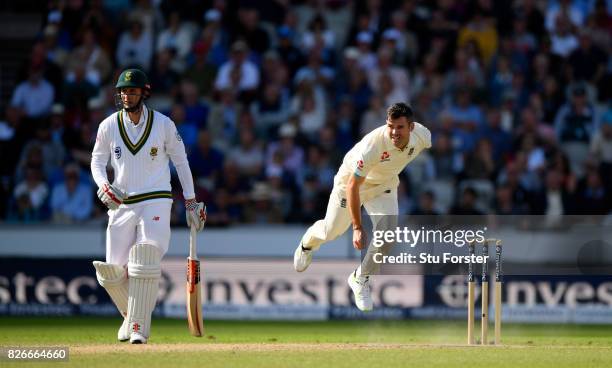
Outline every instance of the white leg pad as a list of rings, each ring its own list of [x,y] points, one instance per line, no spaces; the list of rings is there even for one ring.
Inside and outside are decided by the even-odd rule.
[[[128,259],[129,290],[127,315],[130,332],[132,333],[136,332],[148,338],[150,331],[151,315],[156,303],[161,273],[161,252],[157,247],[147,244],[137,244],[131,248]]]
[[[123,317],[126,317],[128,305],[128,284],[127,273],[124,267],[116,264],[107,263],[99,261],[94,261],[93,264],[96,270],[96,276],[99,283],[107,292]]]

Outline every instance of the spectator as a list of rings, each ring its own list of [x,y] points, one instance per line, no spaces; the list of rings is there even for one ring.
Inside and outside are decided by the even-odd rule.
[[[234,40],[244,40],[249,49],[256,53],[259,58],[270,48],[270,41],[268,33],[260,26],[259,15],[259,11],[257,8],[250,6],[244,6],[239,8],[238,9],[238,24],[235,30],[235,36]]]
[[[553,53],[563,58],[567,58],[578,46],[578,40],[572,31],[569,19],[564,15],[560,15],[556,20],[555,24],[555,29],[551,36],[551,45]]]
[[[419,195],[418,203],[409,215],[416,216],[436,216],[440,214],[435,208],[435,195],[432,191],[426,190]]]
[[[588,145],[591,135],[595,132],[596,120],[595,109],[588,101],[586,88],[582,83],[571,87],[570,101],[564,105],[559,109],[555,119],[555,129],[558,140],[569,157],[572,165],[572,172],[580,173],[583,160],[586,158],[588,151]]]
[[[289,118],[289,105],[288,96],[284,93],[280,86],[274,83],[267,83],[263,89],[263,93],[259,95],[258,99],[252,104],[251,111],[255,119],[257,128],[260,131],[264,132],[265,136],[271,136],[270,132],[276,132],[279,126]]]
[[[478,196],[477,192],[471,187],[466,187],[462,193],[459,201],[456,205],[451,208],[450,213],[451,215],[472,216],[476,216],[483,215],[483,212],[476,208],[476,204]]]
[[[241,175],[252,177],[258,177],[262,172],[264,157],[263,150],[259,142],[256,141],[254,133],[250,130],[244,129],[240,131],[240,142],[238,146],[231,149],[228,155],[228,160],[234,163]]]
[[[156,49],[157,53],[167,50],[171,51],[174,57],[171,64],[172,69],[178,72],[184,71],[188,55],[191,50],[193,41],[193,35],[185,24],[181,22],[180,12],[174,10],[168,17],[168,26],[157,36]],[[153,84],[157,88],[157,85]]]
[[[601,122],[600,130],[593,135],[590,145],[590,152],[599,163],[604,182],[609,192],[612,192],[612,109],[609,109],[603,116]]]
[[[460,29],[457,42],[459,47],[465,46],[469,41],[474,40],[476,43],[481,54],[485,66],[488,65],[498,46],[498,35],[492,20],[484,16],[481,12],[481,10],[475,10],[471,19],[465,26]]]
[[[96,35],[93,29],[87,29],[83,32],[81,45],[73,50],[68,58],[69,62],[67,68],[67,79],[70,80],[76,78],[72,75],[75,74],[77,66],[84,66],[85,72],[85,79],[94,86],[99,86],[110,79],[112,68],[111,62],[105,50],[101,48],[96,38]]]
[[[153,55],[153,44],[152,33],[144,28],[142,20],[138,18],[131,18],[129,24],[129,29],[125,30],[120,36],[116,53],[117,64],[122,69],[130,67],[137,67],[141,68],[145,71],[149,71]]]
[[[231,88],[235,90],[249,98],[252,98],[260,84],[259,72],[255,64],[247,60],[248,46],[244,41],[240,40],[232,44],[230,60],[223,64],[220,69],[215,82],[215,90],[220,91],[227,88]]]
[[[52,220],[56,223],[73,223],[86,221],[90,217],[93,207],[93,190],[91,186],[85,183],[80,180],[80,170],[78,165],[74,164],[67,164],[64,169],[64,180],[53,187],[50,200],[50,206],[52,213]]]
[[[46,217],[46,210],[45,206],[49,191],[48,187],[43,178],[42,170],[36,166],[30,166],[25,169],[25,178],[15,186],[13,193],[13,209],[9,214],[9,220],[24,222],[32,222],[44,220]]]
[[[198,134],[197,148],[189,154],[189,158],[195,182],[197,186],[200,186],[210,191],[214,188],[214,184],[220,177],[224,162],[224,156],[222,152],[212,146],[212,144],[209,132],[205,130],[200,130]]]
[[[19,109],[21,115],[30,118],[37,118],[44,117],[50,112],[55,96],[55,92],[53,87],[48,81],[43,78],[41,67],[33,67],[29,69],[28,79],[18,84],[14,91],[11,101],[11,107]]]
[[[267,151],[266,158],[266,165],[270,165],[275,163],[275,154],[280,154],[281,162],[281,167],[289,172],[293,176],[297,175],[301,168],[304,162],[304,153],[303,149],[295,144],[295,138],[297,134],[297,129],[289,123],[286,123],[279,128],[279,140],[270,144]]]

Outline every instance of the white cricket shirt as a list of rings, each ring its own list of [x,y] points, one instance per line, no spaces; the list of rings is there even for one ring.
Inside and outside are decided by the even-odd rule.
[[[415,122],[415,127],[411,133],[408,144],[403,150],[395,147],[387,131],[387,126],[383,125],[369,133],[346,154],[339,170],[334,179],[335,188],[345,191],[350,175],[357,175],[366,178],[360,189],[360,197],[363,202],[389,189],[396,188],[399,184],[399,173],[424,149],[431,147],[431,132],[420,123]]]
[[[195,197],[193,180],[187,159],[183,142],[173,121],[164,115],[143,106],[143,111],[138,125],[134,126],[126,112],[122,111],[112,114],[100,123],[92,156],[91,169],[94,180],[99,187],[108,181],[106,168],[109,158],[115,173],[114,185],[128,194],[122,206],[151,201],[171,201],[171,193],[169,160],[171,159],[177,170],[185,198],[191,198]]]

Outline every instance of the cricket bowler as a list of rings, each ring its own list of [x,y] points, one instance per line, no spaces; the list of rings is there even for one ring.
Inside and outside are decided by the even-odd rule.
[[[118,333],[118,339],[136,344],[145,344],[150,336],[151,315],[156,303],[161,272],[161,260],[168,249],[170,237],[170,218],[172,202],[169,159],[174,163],[183,191],[185,202],[187,224],[199,231],[203,229],[206,218],[206,212],[204,204],[195,200],[193,179],[187,159],[184,145],[173,121],[162,114],[147,107],[143,102],[151,95],[151,88],[146,74],[138,69],[127,69],[121,73],[116,84],[115,100],[119,111],[109,116],[100,123],[94,148],[92,154],[91,169],[94,180],[99,188],[97,192],[99,198],[108,208],[109,219],[106,234],[106,262],[97,261],[93,262],[100,285],[105,288],[124,319]],[[111,184],[107,177],[106,168],[109,158],[114,171],[114,180]]]
[[[362,225],[361,206],[364,206],[371,219],[374,230],[397,227],[398,204],[397,191],[399,183],[399,173],[424,149],[431,147],[431,132],[419,123],[413,121],[413,111],[406,103],[395,103],[388,108],[386,124],[370,132],[347,153],[339,170],[334,179],[334,186],[330,195],[325,218],[314,223],[303,236],[294,254],[294,267],[297,272],[305,272],[312,260],[312,255],[322,244],[335,239],[346,231],[352,223],[353,233],[353,246],[361,251],[367,245],[367,237]],[[356,306],[363,311],[369,311],[373,308],[368,277],[380,267],[372,261],[372,256],[366,255],[361,265],[348,276],[348,283],[354,294]],[[368,248],[368,254],[373,250]]]

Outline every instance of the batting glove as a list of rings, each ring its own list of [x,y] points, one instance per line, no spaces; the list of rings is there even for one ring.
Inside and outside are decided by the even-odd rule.
[[[207,216],[206,207],[203,202],[197,202],[195,198],[185,200],[186,214],[186,220],[189,227],[193,226],[197,231],[201,231],[204,227],[206,220]]]
[[[115,210],[122,204],[124,200],[128,195],[116,187],[108,183],[104,183],[98,190],[97,193],[99,199],[111,210]]]

